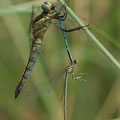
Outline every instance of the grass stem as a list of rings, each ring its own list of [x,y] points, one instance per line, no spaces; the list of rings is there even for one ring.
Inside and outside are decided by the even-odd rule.
[[[119,72],[120,70],[120,64],[119,63],[110,53],[99,41],[90,31],[87,27],[84,27],[83,29],[86,34],[88,35],[91,40],[100,50],[111,63],[116,67]],[[61,4],[61,5],[66,7],[66,10],[67,12],[79,26],[84,26],[83,22],[79,19],[76,15],[66,4],[63,0],[58,0]]]

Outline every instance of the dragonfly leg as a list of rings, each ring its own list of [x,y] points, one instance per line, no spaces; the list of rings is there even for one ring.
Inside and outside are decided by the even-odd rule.
[[[75,80],[81,80],[85,82],[87,82],[87,80],[86,79],[82,79],[84,78],[80,75],[81,76],[76,76],[72,78]]]
[[[53,23],[56,27],[63,31],[67,32],[71,32],[79,30],[85,28],[83,27],[88,27],[89,25],[89,24],[84,26],[80,26],[72,29],[64,29],[60,27],[62,26],[57,25],[59,24]]]
[[[86,80],[82,78],[81,74],[78,73],[80,72],[76,73],[79,75],[77,77],[73,71],[71,74],[72,75],[72,79],[77,80],[79,79],[85,81],[86,83]]]
[[[60,9],[59,13],[61,13],[61,12],[63,8],[65,12],[66,10],[66,8],[67,4],[64,4]]]
[[[64,9],[64,14],[62,15],[60,15],[58,16],[61,21],[62,21],[66,20],[67,16],[67,13]],[[61,14],[61,12],[64,6],[62,6],[60,13]]]
[[[60,11],[57,11],[55,8],[56,14],[57,12],[57,17],[53,19],[57,19],[63,21],[67,18],[67,12],[66,11],[62,12],[65,14],[61,15],[60,15],[62,11],[62,10],[63,6]]]
[[[34,14],[34,6],[33,4],[32,9],[31,20],[29,26],[29,34],[31,32],[33,20]]]
[[[64,18],[60,20],[63,21],[67,18],[66,6],[68,5],[64,4],[61,9],[65,8],[64,9],[64,16],[63,14]]]
[[[75,80],[81,80],[85,82],[88,80],[83,79],[82,76],[73,76],[71,77]]]
[[[61,21],[62,21],[66,20],[67,16],[67,12],[64,12],[64,15],[58,16]]]
[[[72,79],[74,79],[74,72],[71,73]]]
[[[82,76],[83,75],[88,75],[88,73],[79,73],[78,69],[75,67],[74,69],[78,75]]]

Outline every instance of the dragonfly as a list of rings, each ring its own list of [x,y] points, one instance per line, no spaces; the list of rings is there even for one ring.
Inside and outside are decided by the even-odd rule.
[[[66,18],[66,14],[65,12],[62,16],[61,13],[61,11],[56,11],[56,6],[49,2],[45,2],[41,5],[42,11],[43,9],[42,13],[36,16],[34,16],[34,10],[33,10],[31,18],[30,27],[30,29],[29,29],[32,36],[32,44],[30,54],[27,65],[23,74],[21,78],[18,82],[17,86],[15,90],[15,94],[14,99],[16,99],[19,95],[25,83],[29,77],[35,63],[40,52],[43,47],[43,41],[44,35],[46,31],[51,24],[55,25],[56,27],[65,32],[71,32],[77,30],[79,30],[87,26],[81,26],[71,29],[68,30],[53,22],[54,18],[55,20],[64,21]]]

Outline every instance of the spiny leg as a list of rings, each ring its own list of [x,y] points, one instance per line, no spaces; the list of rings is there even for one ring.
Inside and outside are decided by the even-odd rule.
[[[62,21],[66,20],[67,17],[66,6],[62,6],[61,8],[61,12],[64,7],[64,15],[62,17],[62,15],[58,17],[61,18],[61,22]]]
[[[31,32],[33,20],[34,14],[34,6],[33,4],[32,9],[31,20],[29,26],[29,34]]]
[[[58,16],[61,20],[62,21],[66,20],[67,16],[67,13],[64,13],[64,15]]]
[[[64,15],[60,15],[63,8],[66,9],[66,6],[68,5],[64,4],[61,8],[61,10],[59,11],[57,11],[56,7],[55,10],[58,15],[56,19],[61,20],[59,21],[63,21],[66,20],[67,14],[67,13],[68,12],[64,11]],[[89,25],[89,24],[84,26],[80,26],[75,28],[69,29],[68,30],[63,28],[62,29],[62,25],[61,27],[57,24],[52,22],[54,25],[63,31],[67,32],[71,32],[79,30],[85,27],[88,27]]]
[[[58,15],[58,19],[60,19],[62,21],[66,20],[67,16],[67,12],[65,11],[64,10],[64,15]]]
[[[30,36],[29,41],[30,49],[30,53],[32,50],[32,41],[33,39],[31,33],[32,35],[31,31],[32,33],[32,27],[34,14],[34,5],[32,6],[32,10],[31,19],[29,25],[29,30]]]
[[[59,11],[58,11],[56,7],[54,8],[55,12],[56,10],[57,16],[55,19],[63,21],[67,18],[67,12],[65,10],[63,15],[59,15],[62,13],[63,5]]]

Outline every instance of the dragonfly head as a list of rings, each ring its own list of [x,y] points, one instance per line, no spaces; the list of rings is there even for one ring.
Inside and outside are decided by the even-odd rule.
[[[78,63],[78,60],[74,60],[74,65]]]
[[[44,2],[41,6],[42,10],[47,11],[49,11],[55,8],[56,7],[49,2]]]

